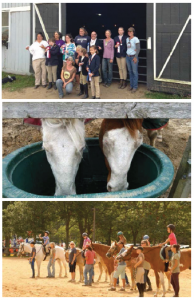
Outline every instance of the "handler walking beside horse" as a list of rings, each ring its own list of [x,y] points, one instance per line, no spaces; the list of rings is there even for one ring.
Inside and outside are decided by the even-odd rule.
[[[135,263],[134,268],[137,268],[136,279],[136,284],[139,291],[139,297],[144,297],[144,272],[145,272],[143,267],[144,261],[143,247],[140,246],[136,248],[136,251],[138,255],[136,265]]]
[[[171,276],[171,283],[173,287],[175,294],[173,297],[179,297],[179,279],[180,267],[179,269],[180,261],[180,254],[178,253],[180,249],[180,245],[173,245],[171,248],[173,254],[171,262],[171,272],[170,270]]]
[[[47,279],[48,278],[55,278],[55,260],[56,254],[55,243],[53,242],[51,242],[49,246],[51,247],[50,259],[47,267],[48,273]],[[50,269],[52,265],[52,274],[50,270]]]
[[[117,262],[116,258],[115,261],[115,271],[113,277],[114,278],[113,287],[107,290],[110,291],[116,291],[116,288],[117,280],[119,277],[120,274],[122,279],[123,287],[119,290],[121,291],[125,291],[125,273],[126,265],[125,261],[121,261]],[[120,249],[120,252],[117,254],[120,255],[125,251],[125,247],[123,242],[119,242],[118,245]]]

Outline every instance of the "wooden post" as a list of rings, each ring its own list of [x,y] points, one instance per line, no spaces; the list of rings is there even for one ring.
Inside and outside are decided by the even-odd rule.
[[[191,194],[191,136],[190,136],[188,141],[178,170],[174,181],[173,185],[169,194],[169,198],[188,198]]]

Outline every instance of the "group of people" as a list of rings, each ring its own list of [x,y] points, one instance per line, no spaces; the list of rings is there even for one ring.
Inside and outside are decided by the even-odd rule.
[[[140,41],[135,35],[135,30],[132,26],[128,30],[128,38],[125,34],[124,27],[119,27],[117,36],[112,40],[110,29],[105,31],[105,39],[101,42],[97,37],[97,32],[92,32],[90,38],[85,28],[80,28],[79,33],[74,40],[71,34],[66,34],[64,42],[61,32],[55,32],[53,37],[46,41],[41,32],[37,34],[37,39],[32,45],[25,48],[32,54],[32,64],[35,75],[35,90],[39,87],[42,80],[42,85],[45,89],[47,85],[46,74],[48,74],[48,85],[47,90],[53,87],[56,91],[58,88],[59,98],[64,98],[64,89],[68,95],[72,92],[74,79],[76,81],[80,90],[78,95],[85,99],[89,97],[88,92],[88,83],[91,83],[91,89],[92,99],[100,99],[100,84],[103,76],[103,86],[107,88],[111,85],[113,77],[113,62],[115,56],[118,67],[120,79],[119,89],[123,89],[127,87],[127,69],[128,69],[130,80],[129,90],[134,94],[138,87],[138,57],[140,50]]]
[[[179,289],[180,257],[180,245],[177,244],[177,240],[175,234],[174,235],[175,227],[172,223],[167,226],[167,231],[169,235],[166,241],[158,245],[162,246],[170,243],[170,246],[165,247],[165,255],[164,262],[169,264],[169,250],[172,254],[171,261],[171,267],[170,271],[171,275],[171,283],[173,287],[174,291],[174,297],[179,297]],[[151,267],[150,263],[146,261],[143,252],[143,247],[150,246],[149,236],[145,235],[142,240],[140,246],[136,247],[136,251],[138,255],[138,257],[132,260],[133,266],[136,270],[135,280],[139,293],[139,297],[143,297],[145,291],[151,291],[152,289],[151,282],[148,276],[149,271]],[[123,285],[123,287],[119,290],[124,291],[125,289],[126,273],[125,274],[126,265],[126,261],[117,261],[117,257],[115,257],[115,271],[113,276],[114,280],[113,286],[108,290],[112,291],[116,291],[116,286],[118,278],[121,274]],[[118,232],[119,240],[118,244],[120,249],[119,255],[121,255],[125,250],[126,239],[122,232]],[[168,270],[165,265],[165,272]],[[146,289],[146,284],[148,284],[148,289]]]
[[[135,277],[135,281],[139,292],[139,297],[143,297],[145,291],[152,291],[151,281],[148,276],[149,271],[151,267],[150,263],[146,261],[143,252],[144,247],[150,246],[149,235],[144,235],[142,240],[141,245],[135,248],[138,254],[137,258],[132,260],[133,267],[136,271]],[[178,297],[179,295],[180,252],[180,247],[177,243],[176,237],[174,233],[176,227],[172,224],[167,225],[167,231],[169,235],[166,241],[158,245],[162,245],[169,243],[171,244],[165,248],[165,255],[164,262],[169,264],[169,251],[173,252],[172,253],[170,274],[171,272],[171,283],[173,287],[175,293],[174,297]],[[91,241],[87,233],[82,233],[83,240],[82,255],[85,260],[84,275],[84,282],[83,286],[91,286],[94,275],[94,267],[96,255],[95,251],[92,248]],[[113,286],[108,291],[116,291],[116,286],[118,283],[119,276],[121,276],[122,282],[122,287],[119,291],[125,291],[125,284],[128,280],[126,273],[126,261],[117,261],[117,256],[122,254],[126,250],[125,246],[127,242],[123,232],[119,231],[117,235],[119,239],[118,244],[120,251],[115,257],[114,262]],[[49,262],[47,267],[48,271],[48,278],[55,278],[55,243],[49,243],[49,232],[45,231],[44,237],[38,236],[44,241],[43,244],[44,247],[49,246],[51,249]],[[71,278],[69,282],[75,282],[76,256],[76,245],[72,240],[69,245],[70,245],[69,256],[69,271],[71,274]],[[30,243],[32,250],[30,260],[32,271],[32,278],[35,278],[34,265],[36,253],[34,242]],[[148,289],[145,288],[148,283]],[[52,274],[50,269],[52,266]]]

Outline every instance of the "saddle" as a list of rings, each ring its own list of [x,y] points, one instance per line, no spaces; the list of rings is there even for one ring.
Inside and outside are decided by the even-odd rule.
[[[165,246],[161,248],[160,253],[160,258],[163,260],[167,259],[166,258],[165,248],[168,246]],[[170,250],[168,251],[169,255],[169,262],[171,260],[172,256],[172,251]]]

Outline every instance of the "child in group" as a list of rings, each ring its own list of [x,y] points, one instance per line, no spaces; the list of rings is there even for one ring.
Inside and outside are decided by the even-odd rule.
[[[169,255],[168,251],[172,250],[171,249],[171,246],[175,244],[177,244],[177,240],[175,234],[174,235],[175,227],[173,224],[169,224],[167,227],[167,231],[169,234],[168,239],[164,242],[159,244],[160,246],[164,245],[168,243],[170,243],[170,246],[169,246],[165,248],[166,260],[166,264],[169,260]]]
[[[76,80],[77,86],[76,90],[79,90],[80,88],[79,83],[80,85],[80,79],[79,64],[79,58],[81,55],[81,51],[82,47],[83,46],[79,45],[76,47],[75,56],[75,65],[74,65],[77,70],[76,74],[75,78],[76,76]]]
[[[46,254],[47,254],[46,247],[48,244],[49,246],[49,231],[45,231],[44,234],[43,238],[42,236],[41,238],[41,234],[39,234],[39,238],[42,239],[43,239],[43,245],[45,253]]]
[[[59,53],[60,53],[60,49],[58,45],[56,45],[55,40],[55,38],[51,38],[48,40],[49,46],[45,48],[46,62],[46,67],[48,74],[48,78],[49,84],[47,88],[47,89],[51,89],[52,87],[52,82],[54,82],[54,87],[55,91],[57,89],[56,85],[57,77],[58,57]]]
[[[99,81],[100,75],[99,71],[100,63],[100,58],[98,55],[98,51],[96,46],[91,46],[90,49],[91,56],[89,57],[87,69],[89,78],[89,81],[91,81],[91,85],[92,99],[100,99],[100,88]]]
[[[31,257],[29,259],[31,265],[32,273],[32,277],[30,278],[35,278],[35,271],[34,267],[36,252],[35,243],[36,242],[32,241],[31,240],[30,245],[32,248]]]
[[[46,277],[50,278],[54,278],[55,276],[55,260],[56,254],[55,243],[53,242],[51,242],[49,246],[51,247],[51,250],[50,257],[48,265],[47,264],[48,276]],[[52,274],[50,270],[50,269],[52,265]]]
[[[150,245],[149,236],[148,235],[144,235],[143,238],[143,240],[147,240],[148,244],[149,247]]]
[[[83,95],[85,92],[85,95],[81,98],[84,99],[88,98],[88,90],[87,77],[88,73],[86,69],[88,61],[87,52],[88,51],[84,48],[82,48],[80,52],[79,60],[78,60],[80,75],[80,93],[77,95],[79,96]]]
[[[73,41],[73,38],[71,34],[66,34],[65,40],[65,44],[64,44],[60,47],[60,51],[63,55],[63,63],[66,62],[67,58],[71,56],[74,60],[75,56],[76,47]]]
[[[86,245],[91,243],[91,242],[90,238],[89,238],[87,233],[83,233],[82,236],[84,240],[83,242],[82,251],[82,257],[85,258],[85,255]]]

